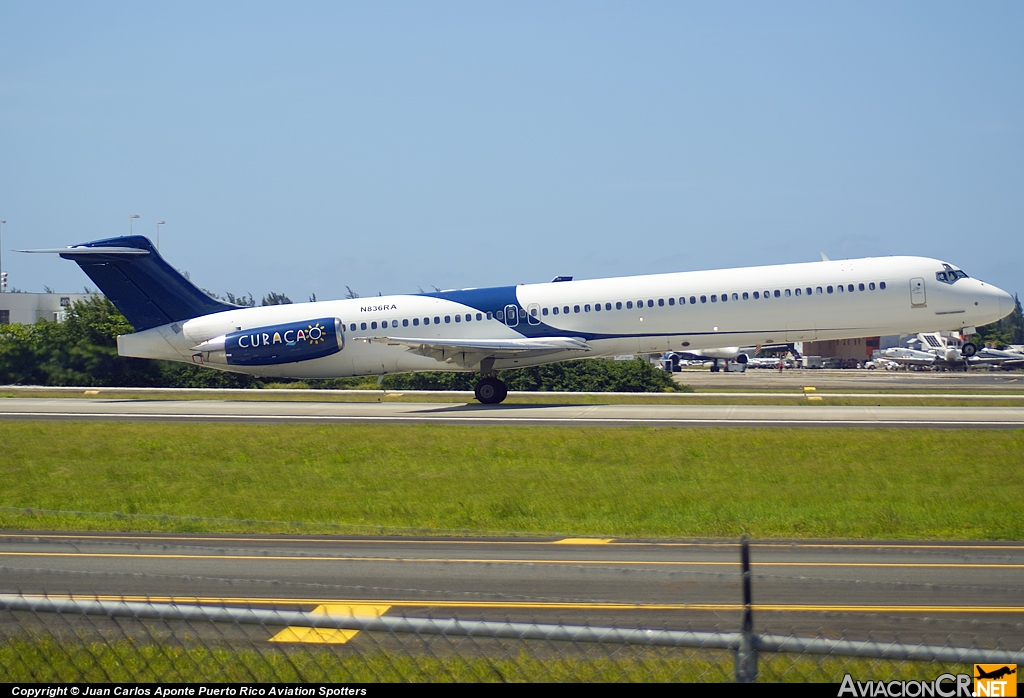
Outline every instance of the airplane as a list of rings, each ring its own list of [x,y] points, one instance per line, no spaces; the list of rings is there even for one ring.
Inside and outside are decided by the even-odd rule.
[[[785,348],[793,352],[791,345],[781,344],[776,345],[753,347],[722,347],[699,350],[666,352],[663,359],[671,363],[676,371],[680,360],[709,362],[711,372],[717,372],[724,369],[728,373],[730,364],[737,364],[744,365],[755,361],[756,354],[763,349]],[[775,359],[772,364],[777,365],[779,359]]]
[[[976,665],[977,676],[974,678],[981,679],[999,679],[1005,676],[1011,675],[1016,673],[1016,668],[1012,669],[1008,666],[1001,667],[990,672],[986,672]]]
[[[955,339],[943,336],[940,332],[919,333],[906,341],[907,347],[893,347],[877,352],[879,358],[896,362],[903,366],[913,366],[954,369],[959,367],[967,371],[970,366],[993,365],[1003,365],[1007,367],[1015,367],[1024,360],[1024,356],[1012,352],[998,350],[987,347],[979,349],[971,343],[962,343]]]
[[[117,337],[120,356],[173,360],[258,376],[309,379],[425,371],[477,372],[475,398],[486,405],[503,402],[508,390],[495,371],[590,357],[714,349],[726,345],[754,345],[897,334],[937,328],[974,332],[974,326],[995,322],[1014,310],[1014,297],[941,261],[920,257],[871,258],[573,281],[564,276],[551,282],[256,307],[238,307],[210,297],[167,263],[146,237],[129,235],[44,251],[76,262],[129,321],[136,332]]]

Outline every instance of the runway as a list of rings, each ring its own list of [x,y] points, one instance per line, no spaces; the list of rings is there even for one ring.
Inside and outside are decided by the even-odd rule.
[[[779,406],[658,404],[654,405],[584,405],[578,404],[485,406],[480,404],[296,402],[191,400],[154,400],[7,398],[0,401],[0,419],[115,420],[148,421],[202,421],[280,423],[284,422],[503,425],[608,426],[775,427],[1024,428],[1024,407],[973,406],[969,407],[836,406],[805,404]]]
[[[741,608],[739,553],[735,541],[638,541],[595,539],[412,539],[170,534],[8,533],[0,533],[0,592],[210,603],[309,610],[321,605],[368,605],[389,614],[546,622],[607,624],[701,630],[737,630]],[[890,637],[942,643],[963,642],[1017,649],[1024,647],[1024,543],[806,542],[754,542],[751,549],[755,623],[760,631],[884,639]]]
[[[750,369],[742,373],[720,372],[687,369],[672,375],[676,381],[701,391],[725,389],[776,390],[800,390],[805,386],[816,386],[819,390],[842,391],[848,390],[863,391],[937,392],[977,391],[990,392],[1018,392],[1024,389],[1024,373],[1017,371],[991,371],[978,369],[966,372],[858,370],[844,369],[810,369],[778,371],[762,369]]]

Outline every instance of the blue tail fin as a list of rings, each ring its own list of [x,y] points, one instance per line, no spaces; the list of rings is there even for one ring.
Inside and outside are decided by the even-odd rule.
[[[127,319],[137,331],[231,309],[235,307],[212,298],[171,267],[159,254],[148,239],[142,236],[129,236],[89,242],[60,251],[61,258],[74,260]],[[109,253],[100,250],[111,247]]]

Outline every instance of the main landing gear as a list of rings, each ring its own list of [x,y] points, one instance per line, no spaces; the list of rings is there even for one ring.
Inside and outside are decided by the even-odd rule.
[[[502,381],[495,377],[491,376],[481,378],[474,388],[475,398],[483,404],[497,404],[502,402],[507,396],[507,387]]]

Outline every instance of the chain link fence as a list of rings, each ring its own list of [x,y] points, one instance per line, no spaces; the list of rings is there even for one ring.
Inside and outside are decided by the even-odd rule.
[[[974,663],[1024,664],[1024,654],[1014,638],[994,641],[990,627],[984,635],[965,633],[906,636],[858,631],[837,633],[830,626],[815,633],[754,631],[750,593],[749,556],[744,552],[744,611],[735,632],[707,631],[694,627],[620,627],[584,622],[530,622],[511,618],[500,620],[387,612],[369,605],[304,607],[297,604],[188,603],[31,594],[0,594],[0,682],[417,682],[551,682],[704,682],[749,681],[840,682],[847,673],[865,680],[931,680],[942,674],[971,674]]]

